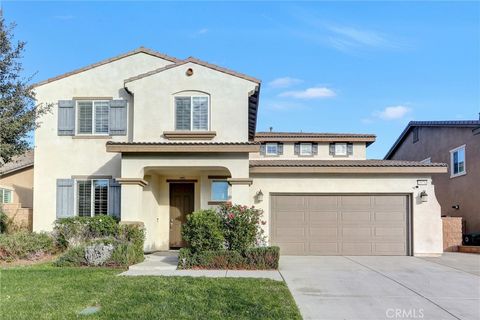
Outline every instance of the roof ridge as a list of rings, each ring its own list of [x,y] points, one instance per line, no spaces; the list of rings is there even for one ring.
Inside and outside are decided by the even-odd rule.
[[[65,78],[70,76],[76,74],[98,67],[130,56],[139,53],[143,53],[147,54],[166,60],[176,63],[176,62],[180,61],[179,59],[159,52],[145,47],[141,46],[135,49],[113,57],[107,58],[80,68],[75,69],[71,71],[40,81],[32,85],[33,87],[37,87],[45,84]]]

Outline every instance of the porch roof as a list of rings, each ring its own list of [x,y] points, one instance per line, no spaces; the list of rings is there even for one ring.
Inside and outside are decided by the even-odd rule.
[[[255,142],[116,142],[110,141],[106,143],[106,152],[129,153],[231,153],[258,152],[260,145]]]

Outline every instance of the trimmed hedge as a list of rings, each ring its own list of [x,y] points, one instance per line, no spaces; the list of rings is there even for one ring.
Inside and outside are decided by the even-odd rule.
[[[188,215],[187,216],[187,222],[182,227],[182,236],[185,241],[187,241],[192,252],[197,252],[213,250],[219,250],[223,248],[225,242],[225,238],[222,231],[222,220],[215,210],[201,210]]]
[[[12,234],[0,234],[0,260],[11,261],[19,259],[26,259],[33,260],[40,258],[46,254],[56,253],[56,248],[53,237],[46,233],[40,233],[22,231]]]
[[[200,252],[193,252],[188,248],[184,248],[180,249],[179,254],[178,269],[235,269],[258,270],[265,270],[278,269],[280,248],[276,246],[272,246],[270,247],[264,247],[248,248],[242,253],[238,251],[221,249],[222,250],[212,250]]]

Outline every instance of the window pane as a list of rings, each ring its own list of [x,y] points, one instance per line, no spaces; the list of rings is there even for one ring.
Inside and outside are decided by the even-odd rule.
[[[278,152],[277,145],[276,143],[267,143],[266,146],[266,154],[269,155],[277,155]]]
[[[96,102],[95,103],[95,133],[108,133],[109,129],[108,127],[109,123],[109,103],[105,101],[98,101]]]
[[[226,201],[230,198],[228,193],[229,189],[229,185],[227,181],[212,181],[212,187],[211,191],[212,195],[212,200],[219,201]]]
[[[193,130],[208,130],[208,97],[194,97],[192,98],[193,106]]]
[[[191,120],[191,101],[190,97],[176,97],[175,100],[175,106],[176,110],[175,112],[176,116],[176,120],[175,129],[178,130],[190,130]]]
[[[311,155],[312,153],[312,144],[308,143],[304,143],[300,144],[300,154],[303,155]]]
[[[78,133],[83,134],[91,134],[92,132],[92,102],[90,101],[79,101],[78,104]]]
[[[0,189],[0,203],[6,203],[4,204],[11,203],[12,203],[12,191],[7,189]]]
[[[108,214],[108,180],[95,180],[93,181],[94,185],[94,213],[95,215],[104,214]]]
[[[344,143],[336,143],[335,146],[335,155],[346,155],[347,153],[347,145]]]
[[[77,187],[78,215],[81,216],[91,216],[91,181],[78,181],[77,183]]]

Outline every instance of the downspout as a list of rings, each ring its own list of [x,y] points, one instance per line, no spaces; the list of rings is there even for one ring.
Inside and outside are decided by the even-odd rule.
[[[133,142],[133,134],[134,126],[133,121],[134,113],[132,108],[131,107],[133,104],[134,95],[133,92],[130,91],[126,85],[125,81],[124,84],[124,88],[128,95],[130,95],[131,99],[130,99],[132,103],[130,104],[130,108],[128,108],[128,112],[127,117],[130,121],[127,121],[127,126],[128,142]],[[132,128],[128,128],[129,125]],[[131,113],[131,118],[130,115],[130,111]]]

